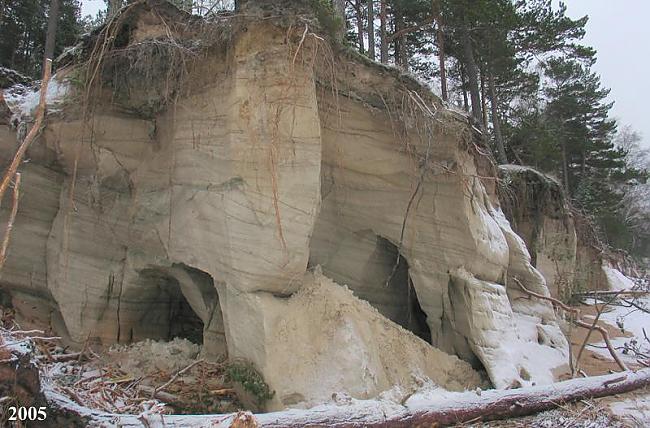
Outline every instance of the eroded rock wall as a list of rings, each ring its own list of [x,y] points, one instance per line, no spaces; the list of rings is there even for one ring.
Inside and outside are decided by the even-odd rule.
[[[98,99],[89,123],[82,120],[85,112],[71,105],[49,116],[43,135],[31,152],[19,218],[1,283],[14,295],[44,300],[72,342],[126,343],[146,338],[168,339],[198,324],[206,358],[223,354],[252,361],[276,392],[269,408],[324,401],[335,391],[366,399],[398,385],[408,390],[428,379],[447,389],[473,388],[483,382],[475,369],[484,369],[497,388],[551,382],[566,370],[567,346],[549,304],[521,299],[514,278],[537,292],[548,294],[544,278],[532,265],[525,243],[511,230],[494,193],[494,172],[476,148],[477,137],[464,116],[450,111],[407,76],[345,53],[333,55],[321,38],[289,33],[286,27],[255,19],[242,23],[225,49],[213,49],[193,67],[182,92],[163,110],[145,118],[112,98]],[[16,143],[3,134],[3,153]]]
[[[638,276],[631,259],[624,254],[615,252],[605,246],[599,239],[593,225],[581,214],[573,212],[559,182],[553,178],[531,168],[514,165],[501,165],[500,169],[501,185],[499,193],[500,200],[509,221],[530,250],[533,265],[544,277],[552,296],[567,300],[571,299],[572,293],[593,290],[614,290],[633,287],[633,281],[624,275]]]

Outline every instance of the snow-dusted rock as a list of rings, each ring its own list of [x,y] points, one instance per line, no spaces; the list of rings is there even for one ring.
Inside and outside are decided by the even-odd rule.
[[[277,394],[270,406],[275,409],[303,402],[321,402],[334,391],[365,399],[397,385],[408,389],[427,379],[447,389],[475,388],[481,381],[475,371],[455,355],[486,371],[497,387],[551,382],[566,370],[567,344],[557,326],[551,306],[542,302],[520,302],[510,280],[515,277],[537,292],[548,293],[543,276],[531,265],[528,251],[499,210],[491,164],[475,148],[478,140],[466,118],[444,108],[439,100],[397,72],[342,54],[323,64],[322,41],[310,35],[298,53],[287,50],[287,30],[268,21],[241,24],[225,49],[213,49],[196,64],[172,103],[144,116],[120,97],[98,97],[91,122],[83,125],[80,108],[71,104],[49,117],[43,135],[30,152],[31,162],[24,169],[26,186],[1,284],[10,289],[19,315],[37,324],[50,323],[79,345],[90,337],[104,344],[199,334],[206,358],[224,354],[253,361]],[[16,142],[2,133],[2,156],[9,156]],[[323,275],[306,273],[320,264]],[[147,14],[148,29],[157,17]]]

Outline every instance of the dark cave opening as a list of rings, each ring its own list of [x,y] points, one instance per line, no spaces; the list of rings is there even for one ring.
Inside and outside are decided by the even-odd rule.
[[[368,229],[354,234],[354,238],[339,240],[331,247],[312,248],[309,266],[321,265],[324,273],[338,283],[346,285],[358,298],[366,301],[382,315],[431,344],[432,336],[427,321],[427,316],[420,305],[416,291],[410,276],[408,260],[400,252],[395,244]]]
[[[148,302],[148,307],[143,316],[141,323],[151,328],[149,337],[167,340],[171,340],[175,338],[184,338],[196,344],[203,344],[204,323],[192,308],[182,291],[179,281],[165,269],[151,268],[143,270],[140,274],[141,278],[153,290],[154,298]]]
[[[409,274],[409,265],[407,260],[393,243],[379,236],[377,242],[377,251],[383,259],[391,263],[385,266],[388,268],[387,281],[380,285],[388,290],[389,302],[393,303],[391,310],[383,309],[389,314],[385,314],[378,306],[380,311],[393,321],[431,344],[431,332],[427,322],[427,317],[420,304],[416,292]]]

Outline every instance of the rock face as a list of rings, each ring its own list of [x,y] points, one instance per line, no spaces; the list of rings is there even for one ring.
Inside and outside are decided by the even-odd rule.
[[[491,161],[479,153],[476,137],[464,116],[450,111],[407,76],[344,52],[334,53],[323,39],[282,21],[258,20],[250,14],[221,23],[231,31],[224,46],[213,46],[191,66],[172,100],[152,100],[161,92],[141,90],[128,98],[112,80],[94,99],[92,114],[78,105],[84,94],[70,84],[61,110],[50,112],[42,137],[29,152],[30,162],[23,166],[25,186],[2,283],[23,320],[52,327],[78,345],[89,339],[102,344],[182,337],[201,342],[206,358],[223,354],[252,361],[276,393],[269,409],[327,400],[335,391],[368,398],[397,385],[410,389],[426,378],[449,390],[479,386],[478,370],[485,369],[492,383],[499,388],[554,381],[567,370],[568,347],[549,304],[522,299],[513,277],[540,293],[549,294],[544,278],[532,265],[525,242],[514,233],[499,206]],[[187,17],[151,12],[160,1],[142,1],[128,11],[130,32],[121,50],[141,49]],[[2,154],[8,158],[17,143],[5,124],[0,126]],[[61,86],[75,74],[73,66],[57,75]],[[19,109],[23,99],[8,99],[9,108]],[[139,79],[137,67],[128,78]]]
[[[622,273],[639,277],[634,270],[634,264],[626,255],[615,253],[605,247],[599,240],[592,226],[582,215],[573,213],[559,183],[555,179],[528,167],[513,165],[501,165],[499,169],[502,185],[499,195],[504,210],[515,231],[521,236],[530,250],[532,264],[544,277],[552,296],[569,299],[573,292],[593,290],[614,290],[631,287],[634,283]]]

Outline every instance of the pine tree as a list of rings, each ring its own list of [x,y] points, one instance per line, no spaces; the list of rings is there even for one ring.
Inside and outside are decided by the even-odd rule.
[[[44,30],[47,26],[48,17],[50,12],[50,0],[6,0],[0,4],[0,14],[2,18],[0,24],[0,66],[14,69],[22,73],[36,78],[40,76],[45,49],[46,35]],[[80,0],[61,0],[54,47],[52,56],[55,58],[62,53],[64,48],[74,44],[82,28],[80,17]]]

